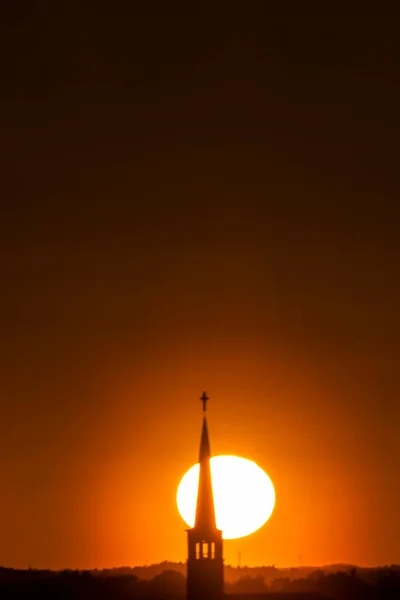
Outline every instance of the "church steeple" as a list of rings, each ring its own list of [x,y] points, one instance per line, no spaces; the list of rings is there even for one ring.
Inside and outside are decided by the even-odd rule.
[[[195,528],[201,529],[205,531],[212,531],[216,529],[216,524],[214,502],[212,484],[210,460],[211,456],[209,439],[206,419],[204,416],[203,421],[199,457],[200,468],[199,475],[199,481],[197,503],[196,509]]]
[[[203,419],[203,425],[202,429],[200,446],[199,459],[199,463],[201,463],[205,460],[211,459],[210,445],[207,425],[206,416]]]
[[[210,461],[211,455],[209,438],[206,418],[204,414],[201,436],[199,458],[200,467],[199,472],[199,482],[195,521],[194,527],[188,531],[187,594],[188,600],[221,600],[223,592],[223,559],[222,532],[216,528],[216,523]],[[203,405],[203,411],[205,414],[208,398],[205,391],[201,398]]]

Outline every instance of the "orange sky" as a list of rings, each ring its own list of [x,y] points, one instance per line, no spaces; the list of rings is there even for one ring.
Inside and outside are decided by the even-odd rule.
[[[312,565],[340,562],[370,565],[399,562],[396,523],[392,522],[400,487],[392,477],[390,458],[384,463],[374,447],[394,443],[395,425],[386,423],[385,437],[378,432],[376,420],[367,410],[354,421],[343,400],[355,393],[354,383],[346,383],[343,372],[340,392],[327,363],[324,370],[302,356],[295,359],[287,349],[261,362],[255,346],[236,339],[224,354],[206,340],[195,351],[197,359],[194,367],[185,356],[188,347],[182,340],[177,362],[166,355],[155,368],[144,363],[140,381],[129,378],[129,365],[101,374],[90,393],[98,395],[102,410],[76,406],[59,416],[51,433],[42,428],[46,418],[54,420],[54,415],[31,413],[29,422],[20,425],[21,453],[14,447],[13,472],[3,471],[3,544],[0,551],[0,563],[19,567],[84,568],[142,564],[166,560],[183,561],[186,556],[185,525],[178,514],[174,496],[181,476],[197,459],[201,417],[198,391],[205,380],[210,394],[209,425],[213,454],[231,453],[253,459],[270,474],[276,489],[276,508],[269,522],[260,531],[244,539],[225,542],[225,561],[235,565],[240,550],[243,564]]]
[[[220,6],[175,12],[169,4],[155,11],[145,3],[96,3],[96,11],[78,0],[62,3],[46,0],[0,9],[0,157],[2,168],[0,241],[0,565],[19,567],[107,567],[186,559],[186,535],[174,501],[179,479],[197,459],[201,420],[200,394],[207,389],[212,453],[241,455],[257,462],[272,477],[278,498],[270,523],[249,538],[225,543],[226,562],[236,564],[239,550],[244,564],[299,565],[345,562],[369,565],[400,562],[400,439],[399,368],[400,346],[398,120],[398,23],[392,18],[298,14],[272,15],[264,1],[226,10]]]

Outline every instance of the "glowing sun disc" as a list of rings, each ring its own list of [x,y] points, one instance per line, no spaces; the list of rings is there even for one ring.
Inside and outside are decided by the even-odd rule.
[[[241,457],[225,455],[211,458],[211,469],[217,527],[222,530],[224,539],[233,539],[246,536],[254,532],[264,525],[271,515],[275,504],[275,491],[271,480],[265,472],[253,461]],[[199,472],[199,463],[190,468],[180,481],[177,492],[177,504],[180,515],[190,528],[194,526],[197,497]]]

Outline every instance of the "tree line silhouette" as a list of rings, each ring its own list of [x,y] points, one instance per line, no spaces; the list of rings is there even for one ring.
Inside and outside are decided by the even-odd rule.
[[[131,568],[127,567],[89,571],[67,570],[57,572],[46,570],[17,570],[0,567],[0,600],[93,600],[125,600],[138,598],[149,599],[159,599],[184,598],[186,586],[184,563],[171,563],[166,562],[158,565]],[[225,593],[239,600],[261,595],[269,600],[289,598],[293,600],[299,599],[368,600],[398,600],[400,596],[400,566],[393,565],[389,567],[365,569],[345,566],[329,566],[316,570],[309,567],[295,569],[278,569],[274,566],[251,568],[226,566],[225,571]]]

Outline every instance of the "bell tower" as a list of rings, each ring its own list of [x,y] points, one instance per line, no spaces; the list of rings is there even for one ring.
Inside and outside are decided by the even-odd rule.
[[[211,453],[206,418],[206,413],[208,397],[204,391],[201,399],[203,406],[203,421],[201,437],[199,459],[200,467],[198,493],[196,509],[195,524],[193,528],[188,530],[187,594],[187,600],[222,600],[224,583],[223,576],[223,552],[222,531],[217,529],[216,524],[210,462]]]

